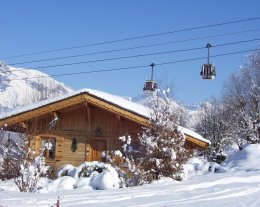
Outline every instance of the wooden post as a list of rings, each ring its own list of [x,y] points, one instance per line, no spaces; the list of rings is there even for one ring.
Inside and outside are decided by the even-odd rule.
[[[90,156],[90,147],[87,143],[88,138],[91,137],[91,130],[92,126],[91,117],[91,112],[90,105],[86,100],[83,104],[85,107],[86,105],[87,113],[87,121],[88,125],[87,129],[88,133],[88,136],[86,136],[85,143],[85,155],[84,157],[85,161],[90,161],[88,160]]]
[[[121,116],[116,114],[116,131],[118,135],[120,135],[121,129]]]
[[[60,207],[60,199],[58,195],[57,204],[56,202],[56,207]]]

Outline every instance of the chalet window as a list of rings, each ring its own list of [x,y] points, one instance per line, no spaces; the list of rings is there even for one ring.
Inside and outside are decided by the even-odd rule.
[[[46,159],[53,160],[55,159],[56,138],[54,137],[41,137],[42,146],[43,152],[43,154]]]

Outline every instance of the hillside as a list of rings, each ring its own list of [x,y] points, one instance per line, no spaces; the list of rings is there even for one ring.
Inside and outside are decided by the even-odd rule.
[[[54,97],[58,95],[65,94],[72,91],[72,89],[57,81],[50,77],[44,78],[34,78],[37,77],[46,76],[46,74],[42,72],[36,70],[19,68],[12,67],[0,61],[0,113],[6,112],[11,110],[18,106],[20,106],[31,103],[48,98]]]

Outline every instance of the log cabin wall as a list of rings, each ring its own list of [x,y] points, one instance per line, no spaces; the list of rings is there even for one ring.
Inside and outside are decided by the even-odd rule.
[[[187,140],[185,142],[184,148],[185,146],[186,153],[189,154],[187,155],[191,157],[195,155],[197,156],[201,156],[203,154],[204,156],[205,152],[205,148],[201,147],[198,145],[194,143]]]
[[[76,166],[85,161],[101,160],[103,156],[101,152],[105,150],[107,154],[116,149],[120,149],[122,145],[119,137],[127,134],[131,136],[136,148],[138,148],[137,134],[142,132],[142,125],[150,127],[149,120],[141,115],[127,110],[124,106],[120,107],[110,102],[85,93],[82,93],[65,99],[47,104],[39,105],[39,107],[10,116],[4,119],[0,119],[0,127],[4,127],[7,130],[29,134],[30,147],[34,150],[40,152],[43,145],[50,143],[54,146],[53,149],[47,150],[43,153],[48,157],[47,161],[57,167],[66,164],[72,164]],[[186,149],[191,149],[192,152],[194,148],[206,149],[210,143],[185,134],[186,144]]]
[[[27,124],[30,132],[34,135],[35,139],[31,141],[31,148],[37,152],[41,151],[43,139],[48,140],[55,138],[56,141],[55,146],[55,159],[47,159],[50,165],[52,163],[58,168],[65,164],[71,164],[76,166],[86,161],[90,161],[97,160],[102,161],[102,157],[101,152],[105,150],[107,154],[116,149],[121,149],[122,144],[118,137],[128,134],[132,136],[134,143],[137,139],[137,134],[141,132],[143,126],[116,114],[87,103],[84,103],[76,105],[54,112],[58,119],[54,126],[50,124],[54,118],[54,114],[48,114],[29,121]],[[72,142],[75,137],[77,149],[73,153],[72,146]]]

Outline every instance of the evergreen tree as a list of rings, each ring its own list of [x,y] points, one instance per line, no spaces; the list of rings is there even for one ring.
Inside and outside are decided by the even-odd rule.
[[[169,177],[175,180],[182,180],[184,173],[183,165],[187,159],[187,155],[185,151],[184,144],[185,141],[183,135],[178,131],[178,127],[176,122],[178,119],[178,113],[176,113],[175,108],[172,104],[171,100],[167,97],[169,90],[163,92],[161,98],[158,91],[154,93],[150,93],[150,98],[149,103],[150,109],[150,122],[151,126],[144,128],[142,135],[139,135],[139,141],[140,147],[138,152],[133,151],[131,145],[131,137],[129,136],[119,138],[124,142],[123,148],[125,153],[129,168],[139,180],[135,184],[145,183],[160,179],[162,177]]]

